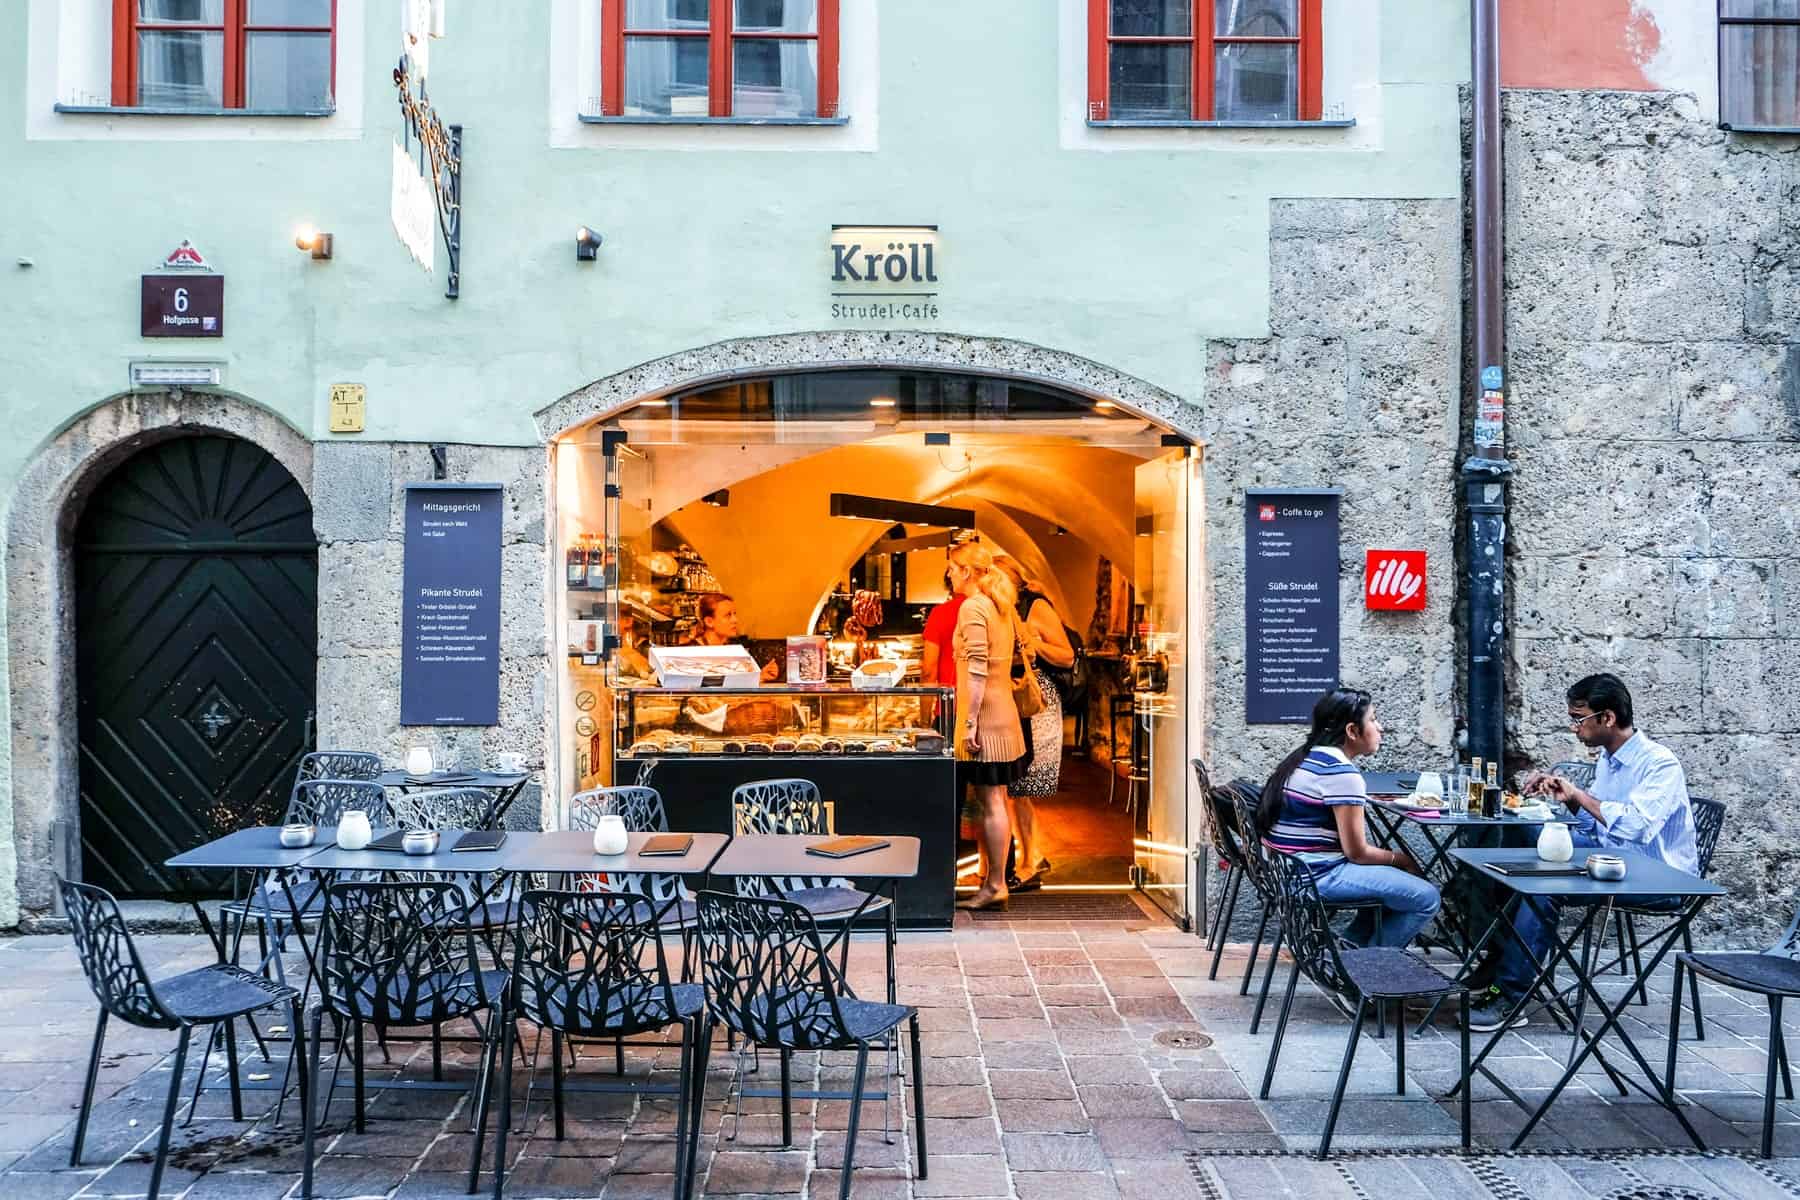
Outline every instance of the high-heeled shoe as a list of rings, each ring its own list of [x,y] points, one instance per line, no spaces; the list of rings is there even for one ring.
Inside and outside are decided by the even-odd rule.
[[[990,894],[986,900],[980,899],[978,894],[956,903],[955,907],[960,910],[973,911],[982,911],[994,909],[1004,911],[1008,910],[1009,895],[1001,893]]]

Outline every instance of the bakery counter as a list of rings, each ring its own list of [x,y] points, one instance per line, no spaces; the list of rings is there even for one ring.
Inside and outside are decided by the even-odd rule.
[[[958,798],[954,758],[946,754],[820,754],[738,755],[695,753],[618,758],[615,762],[615,783],[654,786],[662,796],[671,828],[701,832],[732,832],[731,793],[740,784],[775,778],[808,778],[819,787],[836,834],[909,835],[921,839],[919,876],[898,882],[898,917],[902,929],[949,929],[953,917]],[[820,875],[829,875],[831,863],[820,859]]]

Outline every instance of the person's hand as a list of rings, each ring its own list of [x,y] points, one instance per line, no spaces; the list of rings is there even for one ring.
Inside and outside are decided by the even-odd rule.
[[[762,668],[761,675],[762,681],[767,682],[775,681],[778,677],[780,672],[780,668],[779,664],[776,660],[772,660]]]
[[[1547,772],[1541,771],[1532,771],[1521,784],[1521,793],[1530,796],[1553,794],[1551,783],[1556,777]]]
[[[1424,878],[1424,870],[1407,849],[1395,850],[1394,866],[1413,875]]]
[[[964,743],[971,754],[979,754],[981,750],[981,742],[978,729],[975,725],[965,725],[964,734]]]

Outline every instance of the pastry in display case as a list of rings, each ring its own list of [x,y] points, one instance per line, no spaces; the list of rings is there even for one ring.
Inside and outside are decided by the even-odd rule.
[[[947,757],[952,754],[953,692],[948,688],[920,687],[865,690],[765,687],[746,688],[622,689],[617,693],[617,757],[625,758],[690,755],[750,756],[759,755],[894,755]]]

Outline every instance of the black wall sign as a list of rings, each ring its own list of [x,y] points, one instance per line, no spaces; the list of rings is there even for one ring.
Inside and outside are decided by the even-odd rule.
[[[498,723],[501,550],[503,492],[500,484],[410,484],[406,496],[402,613],[401,724],[406,725],[494,725]]]
[[[222,338],[224,276],[215,274],[188,273],[161,275],[145,275],[141,277],[141,319],[140,336],[145,337]]]
[[[1245,493],[1246,720],[1250,724],[1308,723],[1316,699],[1339,683],[1340,658],[1339,559],[1339,491],[1333,490],[1252,490]]]

